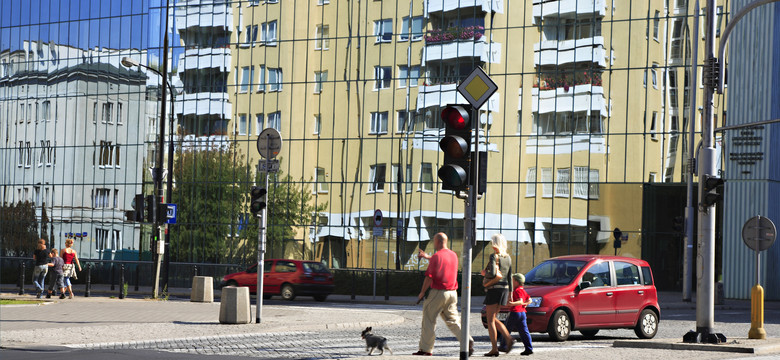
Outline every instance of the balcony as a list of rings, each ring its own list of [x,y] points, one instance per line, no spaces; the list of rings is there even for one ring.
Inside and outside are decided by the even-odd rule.
[[[434,106],[445,106],[448,104],[465,104],[469,102],[459,94],[457,90],[457,84],[454,83],[450,84],[425,86],[418,86],[417,109],[421,109]],[[499,110],[499,100],[501,96],[498,92],[495,92],[482,107],[481,110],[486,110],[495,112]]]
[[[184,56],[181,57],[178,62],[178,71],[182,72],[186,70],[216,68],[224,72],[228,72],[231,61],[231,53],[229,48],[204,48],[202,49],[189,49],[185,51]]]
[[[177,1],[175,14],[176,31],[182,32],[189,28],[194,27],[204,28],[219,27],[229,30],[233,28],[233,17],[232,10],[229,3],[223,3],[211,2],[202,5],[200,0],[190,0],[185,2]]]
[[[429,17],[428,13],[443,12],[473,7],[481,7],[483,12],[488,12],[503,13],[503,0],[429,0],[425,2],[425,17]]]
[[[533,8],[534,24],[538,24],[543,17],[572,17],[573,15],[594,14],[598,16],[606,16],[606,0],[533,0]]]
[[[604,94],[603,87],[590,84],[582,84],[570,87],[565,86],[549,89],[534,87],[532,93],[532,112],[540,114],[554,112],[570,112],[597,111],[604,116],[610,116]]]
[[[200,151],[213,150],[228,151],[230,144],[230,139],[225,135],[195,136],[197,135],[184,135],[180,140],[178,136],[174,136],[174,143],[175,151]]]
[[[549,40],[543,41],[534,45],[534,62],[535,66],[558,66],[568,64],[587,62],[597,63],[600,67],[606,67],[606,58],[607,54],[604,47],[604,39],[602,35],[574,40]]]
[[[192,94],[185,94],[177,99],[175,103],[175,110],[177,115],[185,116],[190,115],[202,116],[203,115],[217,115],[224,119],[231,120],[232,107],[227,93],[194,93]]]
[[[473,37],[465,39],[445,40],[444,39],[432,42],[426,41],[426,47],[423,49],[422,62],[423,67],[427,62],[434,61],[442,61],[465,57],[474,57],[479,59],[479,61],[489,63],[500,63],[502,43],[488,43],[481,33],[477,32]],[[428,35],[436,40],[435,35]]]

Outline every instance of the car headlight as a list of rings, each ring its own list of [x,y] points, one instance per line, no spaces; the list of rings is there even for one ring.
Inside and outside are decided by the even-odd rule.
[[[532,297],[530,298],[531,302],[529,305],[527,305],[528,308],[535,307],[541,307],[542,297]]]

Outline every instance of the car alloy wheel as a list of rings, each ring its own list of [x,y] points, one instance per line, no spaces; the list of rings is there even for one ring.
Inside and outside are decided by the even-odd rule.
[[[652,338],[656,335],[658,328],[658,320],[657,316],[655,312],[649,309],[644,309],[641,314],[635,328],[635,332],[638,337],[644,339],[648,339]]]
[[[293,287],[289,284],[286,284],[282,287],[281,291],[281,295],[282,299],[290,301],[295,299],[296,295]]]
[[[567,313],[563,310],[558,310],[554,312],[552,317],[548,326],[548,333],[551,338],[556,341],[563,341],[567,340],[570,334],[571,328],[571,322]]]

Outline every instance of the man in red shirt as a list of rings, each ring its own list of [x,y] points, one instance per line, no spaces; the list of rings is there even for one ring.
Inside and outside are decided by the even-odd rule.
[[[446,325],[459,341],[461,337],[461,326],[457,308],[457,291],[458,255],[447,247],[448,239],[445,233],[437,233],[433,239],[434,248],[436,252],[432,257],[420,249],[417,257],[429,259],[429,264],[425,274],[425,278],[417,301],[424,299],[421,337],[419,343],[419,350],[412,355],[430,356],[434,347],[436,319],[440,314]],[[469,355],[473,354],[473,339],[469,338]],[[426,292],[430,289],[429,294],[425,297]]]

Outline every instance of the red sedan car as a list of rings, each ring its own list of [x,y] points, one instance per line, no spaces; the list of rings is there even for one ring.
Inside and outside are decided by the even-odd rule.
[[[593,338],[600,329],[633,328],[638,338],[653,338],[657,332],[660,315],[660,309],[650,267],[645,260],[616,256],[590,255],[573,255],[553,258],[541,263],[526,274],[525,290],[530,295],[532,303],[526,307],[528,328],[532,332],[546,332],[555,341],[565,341],[573,330],[578,330],[587,338]],[[498,319],[505,319],[508,309],[503,307]],[[483,325],[487,326],[483,309]]]
[[[275,295],[279,295],[286,300],[293,300],[297,295],[308,296],[313,296],[316,301],[323,301],[334,291],[334,278],[327,266],[319,262],[288,259],[270,259],[264,261],[263,294],[264,299],[268,299]],[[257,287],[257,263],[245,271],[229,274],[223,277],[221,286],[248,286],[251,293],[256,293]]]

